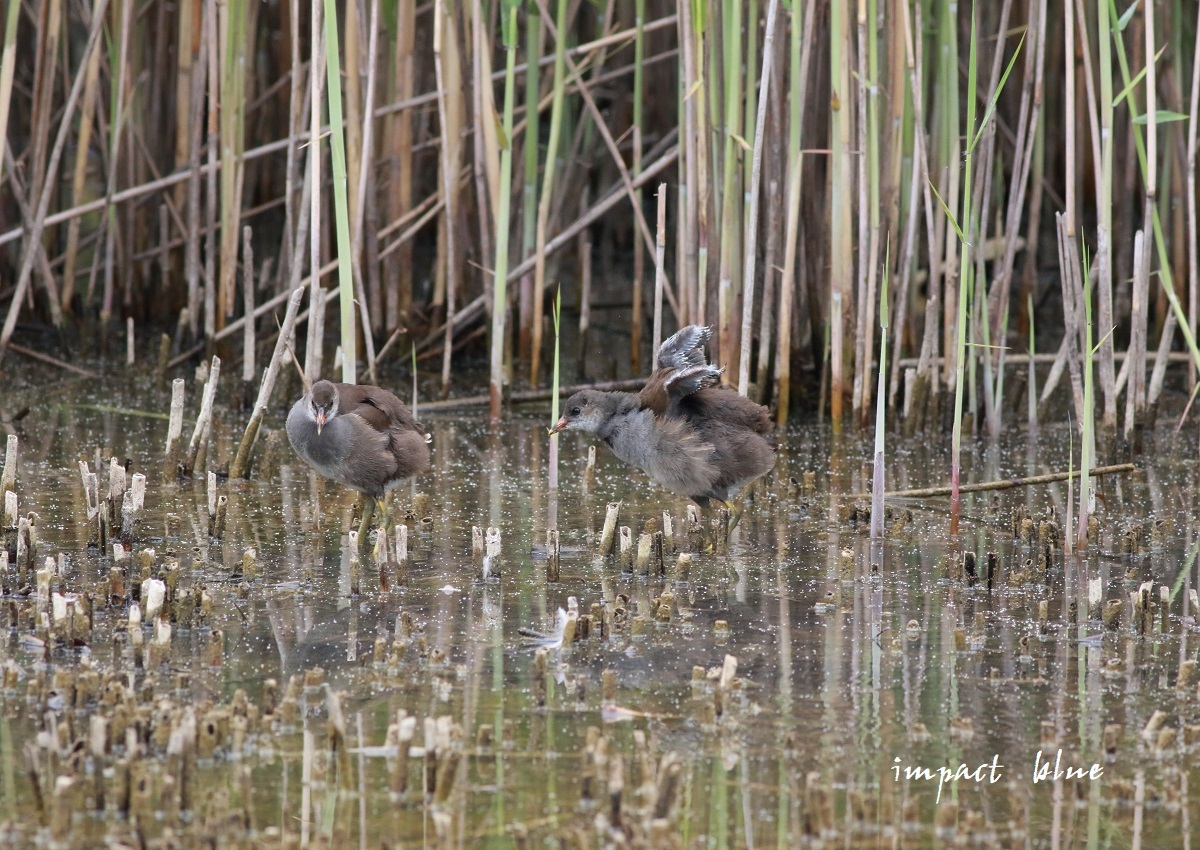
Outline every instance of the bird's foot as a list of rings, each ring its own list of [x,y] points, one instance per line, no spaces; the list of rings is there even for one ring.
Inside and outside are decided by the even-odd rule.
[[[729,511],[730,519],[728,529],[730,533],[736,528],[745,511],[745,505],[743,501],[738,500],[736,501],[725,501],[724,504]]]
[[[371,496],[364,495],[363,502],[362,518],[358,530],[358,544],[361,551],[366,551],[369,547],[369,536],[372,522],[375,512],[377,501]]]

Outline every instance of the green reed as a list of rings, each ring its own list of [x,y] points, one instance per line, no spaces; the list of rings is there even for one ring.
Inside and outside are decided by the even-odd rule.
[[[496,229],[491,339],[490,386],[490,417],[494,420],[500,419],[503,394],[504,368],[504,343],[506,334],[508,257],[510,240],[508,236],[511,218],[513,121],[515,93],[515,70],[517,35],[517,16],[521,3],[517,0],[504,0],[503,13],[504,40],[506,57],[503,114],[503,136],[500,149],[500,188]],[[536,101],[529,112],[536,113]],[[530,144],[527,125],[527,149]]]
[[[330,122],[335,223],[338,258],[339,299],[342,357],[342,380],[346,383],[356,383],[356,335],[354,317],[354,291],[351,258],[351,248],[346,155],[343,122],[340,52],[338,42],[337,6],[334,0],[324,0],[325,36],[327,83],[327,99]]]

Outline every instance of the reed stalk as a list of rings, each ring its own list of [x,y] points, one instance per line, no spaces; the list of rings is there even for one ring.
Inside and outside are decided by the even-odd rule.
[[[1032,293],[1028,293],[1027,298],[1027,308],[1029,317],[1028,346],[1029,357],[1028,364],[1027,391],[1027,427],[1032,434],[1038,428],[1037,405],[1036,364],[1036,341],[1035,324]]]
[[[1030,6],[1027,31],[1021,42],[1031,44],[1032,48],[1025,51],[1025,62],[1020,109],[1005,221],[1004,252],[1000,267],[993,277],[993,287],[989,295],[989,308],[994,310],[997,321],[1004,317],[1000,306],[1011,301],[1011,287],[1021,219],[1033,164],[1038,161],[1044,135],[1044,124],[1041,120],[1041,112],[1046,36],[1046,1],[1039,0]],[[1033,238],[1027,241],[1027,270],[1036,258],[1036,224],[1039,219],[1041,192],[1041,181],[1035,177],[1031,195],[1029,232]],[[1002,405],[997,404],[989,425],[993,434],[998,431]],[[1002,340],[1006,327],[994,324],[991,329],[992,338]]]
[[[309,114],[310,124],[306,184],[309,194],[308,239],[310,279],[309,318],[307,326],[307,338],[305,364],[305,378],[310,384],[320,379],[321,373],[324,326],[323,319],[323,291],[321,285],[321,234],[322,160],[320,140],[322,106],[322,80],[325,76],[324,63],[326,53],[323,43],[324,38],[321,23],[323,3],[312,2],[310,15],[311,57],[309,68]],[[298,262],[292,276],[298,277],[300,271]],[[297,239],[297,250],[304,246],[304,241]]]
[[[338,264],[340,321],[342,356],[342,381],[351,384],[357,383],[357,343],[354,316],[354,287],[351,261],[351,226],[348,193],[348,178],[343,119],[340,52],[338,38],[337,6],[334,0],[324,0],[327,93],[330,124],[331,157]],[[364,333],[369,333],[369,326],[364,326]]]
[[[127,88],[126,75],[130,67],[128,59],[129,41],[133,25],[133,0],[125,0],[119,4],[119,21],[115,56],[110,46],[110,68],[115,68],[115,79],[112,87],[109,128],[109,168],[106,184],[106,196],[110,199],[115,192],[118,178],[122,140],[127,122],[125,101]],[[116,258],[117,220],[117,208],[110,205],[107,211],[107,227],[105,231],[103,303],[100,312],[101,323],[106,325],[112,314],[114,297],[114,279]]]
[[[847,310],[851,309],[853,272],[852,189],[853,181],[851,115],[851,77],[849,68],[850,28],[849,11],[843,3],[832,3],[831,7],[830,46],[831,101],[833,113],[830,120],[830,218],[829,223],[831,244],[830,295],[830,421],[835,434],[841,434],[843,415],[843,385],[844,365],[843,334]]]
[[[1077,541],[1077,547],[1081,552],[1087,548],[1088,519],[1094,511],[1094,495],[1091,484],[1090,474],[1092,448],[1094,443],[1093,360],[1100,345],[1093,345],[1092,309],[1091,303],[1092,287],[1088,256],[1085,249],[1082,281],[1083,285],[1082,294],[1085,317],[1084,332],[1085,356],[1083,366],[1083,408],[1080,481],[1079,515]]]
[[[963,163],[963,194],[961,223],[954,224],[960,240],[960,264],[956,330],[955,385],[954,414],[952,422],[951,515],[951,536],[957,533],[961,507],[961,468],[963,389],[966,361],[966,342],[968,331],[968,309],[972,296],[972,268],[969,246],[964,235],[972,231],[972,200],[971,185],[972,151],[969,145]],[[966,127],[968,139],[977,139],[975,128],[975,94],[977,82],[977,47],[975,6],[973,1],[971,11],[971,30],[968,59],[967,104]]]
[[[72,206],[78,206],[84,194],[88,160],[99,88],[100,51],[92,51],[88,59],[84,93],[80,119],[72,181]],[[69,224],[63,272],[62,299],[61,308],[71,312],[75,289],[76,267],[80,252],[80,230],[82,223],[79,218],[73,218]],[[0,60],[0,138],[6,138],[4,126],[8,107],[6,88],[11,87],[12,65],[7,56]],[[10,16],[19,7],[20,3],[11,3]],[[188,127],[186,119],[183,123],[184,129]],[[186,91],[189,86],[180,84]],[[0,164],[0,175],[4,165]],[[190,77],[185,81],[190,84]]]
[[[1113,253],[1112,249],[1113,217],[1112,187],[1115,144],[1111,34],[1107,15],[1102,11],[1097,15],[1098,29],[1097,42],[1100,74],[1099,109],[1100,130],[1099,139],[1101,149],[1096,252],[1099,290],[1098,296],[1099,320],[1105,331],[1113,326]],[[1114,360],[1114,348],[1111,335],[1106,332],[1103,339],[1100,360],[1101,387],[1104,397],[1102,424],[1106,431],[1114,431],[1117,423]],[[1087,512],[1081,507],[1081,522]],[[1080,548],[1084,548],[1086,540],[1081,538]]]
[[[738,132],[742,129],[741,111],[743,102],[742,49],[742,2],[738,0],[723,0],[721,17],[723,46],[724,106],[722,185],[721,189],[720,248],[718,279],[718,361],[726,366],[721,382],[729,383],[730,375],[737,363],[735,359],[735,332],[731,315],[736,306],[738,282],[735,278],[735,266],[742,255],[738,214],[742,206],[738,201],[739,171],[738,156],[740,149]]]
[[[662,338],[662,317],[664,288],[666,283],[665,260],[666,232],[666,184],[659,183],[657,197],[657,230],[655,260],[655,288],[653,318],[652,352],[653,350],[652,371],[658,371],[658,353]]]
[[[760,94],[765,102],[767,98],[767,79],[761,79],[754,85],[753,80],[753,73],[759,66],[758,56],[759,0],[744,0],[745,9],[744,14],[745,46],[743,62],[748,79],[752,84],[746,86],[744,107],[742,111],[743,126],[741,130],[742,139],[748,153],[756,145],[757,137],[756,121]],[[744,189],[748,191],[751,184],[753,166],[752,159],[743,158],[741,179]],[[744,219],[749,217],[750,196],[743,193]],[[764,58],[768,55],[764,48]]]
[[[536,0],[529,0],[526,30],[526,123],[524,137],[524,173],[523,180],[521,257],[533,257],[537,244],[539,151],[540,141],[540,65],[542,57],[543,29]],[[520,279],[518,305],[518,355],[526,361],[531,357],[532,333],[532,317],[534,293],[534,274],[527,273]]]
[[[458,172],[461,150],[461,133],[465,120],[462,113],[461,72],[459,63],[457,22],[455,15],[444,0],[436,0],[434,7],[434,62],[438,89],[438,108],[440,132],[440,178],[444,207],[441,223],[439,250],[441,256],[438,267],[443,283],[442,288],[447,321],[444,329],[441,392],[443,398],[449,394],[453,345],[453,319],[455,312],[459,276],[457,234],[458,207],[455,176]]]
[[[66,101],[59,127],[46,169],[46,179],[42,181],[41,193],[34,211],[33,222],[27,233],[27,246],[24,252],[6,319],[0,332],[0,364],[4,358],[30,284],[33,263],[40,249],[40,243],[46,224],[50,201],[55,189],[57,170],[71,125],[71,121],[86,78],[86,71],[76,74]],[[81,55],[81,63],[86,67],[92,51],[96,49],[103,26],[108,0],[98,0],[90,24],[88,38]]]
[[[204,270],[203,274],[204,290],[203,297],[204,339],[211,342],[217,329],[218,280],[216,260],[219,252],[218,209],[219,161],[221,72],[220,55],[221,40],[218,27],[218,13],[215,2],[205,2],[203,6],[204,22],[208,37],[204,40],[207,69],[206,80],[207,90],[205,128],[205,155],[209,166],[205,189]],[[106,251],[105,262],[106,271],[104,303],[100,312],[103,318],[110,309],[112,293],[111,283],[112,255]],[[110,213],[110,227],[115,226],[115,208]]]
[[[492,62],[490,47],[485,36],[486,20],[482,0],[472,0],[468,23],[471,33],[471,44],[468,52],[472,67],[472,112],[476,119],[472,135],[474,147],[472,160],[476,199],[475,208],[478,224],[476,236],[481,255],[487,257],[494,256],[492,244],[501,235],[493,232],[498,216],[499,162],[498,121],[483,118],[497,115],[491,78]],[[484,284],[485,293],[490,289],[492,281],[485,277]]]
[[[531,323],[531,344],[529,378],[530,384],[536,386],[539,379],[543,316],[543,295],[545,287],[546,242],[560,139],[562,130],[565,96],[565,61],[567,14],[568,6],[567,0],[558,0],[556,18],[553,93],[545,165],[537,212],[533,297]]]
[[[283,304],[305,277],[311,290],[309,368],[320,372],[323,307],[350,281],[363,337],[343,346],[347,362],[374,363],[374,331],[406,326],[419,355],[447,366],[478,344],[498,304],[500,400],[513,354],[533,356],[534,308],[556,274],[544,266],[567,244],[586,252],[602,281],[607,257],[634,255],[632,347],[643,359],[651,330],[650,264],[659,248],[642,205],[664,169],[678,166],[675,285],[661,287],[678,320],[720,324],[715,354],[739,387],[777,398],[782,421],[794,396],[793,369],[820,357],[822,316],[831,341],[821,396],[852,398],[861,426],[869,415],[878,275],[888,276],[890,404],[905,399],[906,429],[939,425],[944,391],[956,380],[964,338],[962,418],[984,401],[990,434],[1005,428],[1003,397],[1007,356],[1008,304],[1018,304],[1020,336],[1064,309],[1066,342],[1031,393],[1051,402],[1069,370],[1074,412],[1083,425],[1087,307],[1093,310],[1095,416],[1103,434],[1120,391],[1135,452],[1140,425],[1179,358],[1159,357],[1147,377],[1148,342],[1168,355],[1176,328],[1183,334],[1194,381],[1200,278],[1193,143],[1200,134],[1200,60],[1187,54],[1189,6],[1072,2],[1053,8],[1044,0],[978,6],[974,22],[996,34],[986,89],[967,92],[967,9],[932,3],[830,3],[830,66],[808,81],[812,33],[824,7],[784,0],[793,37],[769,48],[771,2],[720,0],[566,2],[564,24],[545,0],[520,1],[518,44],[505,42],[502,4],[374,0],[364,3],[302,5],[199,1],[105,7],[105,53],[64,35],[90,33],[91,5],[44,0],[0,9],[0,125],[8,142],[0,170],[0,202],[14,219],[0,235],[10,254],[2,348],[23,341],[12,334],[72,311],[83,340],[98,317],[178,323],[176,367]],[[1062,285],[1033,302],[1045,202],[1065,209],[1059,263]],[[321,163],[323,135],[342,130],[350,249],[336,242],[339,177]],[[830,136],[814,136],[822,192],[803,192],[804,122],[829,103]],[[500,230],[500,161],[506,145],[526,206]],[[541,70],[556,65],[562,111],[546,174],[539,161],[556,95]],[[1084,305],[1078,241],[1094,220],[1092,302]],[[510,78],[514,87],[513,126],[493,116],[492,91]],[[1020,93],[1004,92],[996,71],[1023,50]],[[895,267],[881,267],[878,253],[893,232],[901,240]],[[258,264],[238,257],[249,225],[259,234]],[[58,126],[75,146],[65,169],[54,153]],[[970,98],[982,119],[964,140],[961,113]],[[492,50],[512,48],[526,59],[493,69]],[[275,262],[275,293],[263,292],[264,257]],[[74,335],[67,334],[65,358],[29,355],[68,369]],[[505,270],[495,269],[503,232],[512,232]],[[437,227],[438,252],[411,250]],[[344,114],[330,122],[321,112],[338,95]],[[339,288],[323,291],[322,277],[337,270]],[[541,55],[545,32],[555,39],[556,55]],[[1181,268],[1189,269],[1187,292],[1174,292]],[[329,49],[347,51],[334,68],[323,59]],[[278,231],[278,259],[261,237]],[[239,258],[250,274],[231,289]],[[1016,52],[1005,42],[1010,32],[1026,39]],[[1141,225],[1140,263],[1131,237]],[[956,220],[934,205],[935,189]]]
[[[874,262],[868,251],[869,240],[868,218],[870,210],[868,176],[868,127],[867,88],[875,83],[874,76],[868,72],[867,25],[866,0],[856,0],[855,5],[853,68],[851,72],[854,96],[853,126],[855,137],[854,150],[859,153],[854,158],[855,186],[857,193],[855,242],[859,255],[855,278],[854,292],[853,371],[851,395],[852,421],[856,428],[865,428],[868,408],[865,402],[871,358],[868,353],[872,349],[873,329],[870,314],[876,306],[868,289],[869,266]]]
[[[414,135],[413,112],[410,108],[389,113],[387,150],[394,151],[386,205],[391,220],[399,220],[411,210],[413,203],[414,171]],[[393,96],[403,103],[412,100],[415,91],[417,68],[415,57],[416,11],[417,0],[396,0],[391,45],[393,56],[390,67]],[[392,330],[407,321],[413,294],[413,250],[411,244],[404,244],[384,265],[384,279],[392,282],[385,290],[385,329]]]
[[[233,314],[236,289],[236,277],[243,192],[246,96],[247,47],[253,36],[251,21],[253,6],[246,0],[228,0],[219,4],[220,94],[220,216],[221,220],[220,273],[218,289],[217,329],[223,327],[226,319]]]
[[[865,72],[859,82],[861,119],[863,142],[859,149],[866,153],[859,156],[860,170],[860,198],[865,197],[865,216],[860,208],[860,221],[864,222],[864,238],[860,238],[859,251],[866,249],[866,264],[860,261],[859,280],[866,282],[865,292],[860,289],[860,298],[866,313],[860,344],[865,344],[865,352],[872,351],[871,330],[874,324],[875,294],[879,269],[878,262],[881,204],[879,95],[878,18],[877,0],[859,0],[857,14],[860,43],[859,61]],[[869,375],[871,357],[856,358],[856,380],[862,375],[860,392],[854,397],[860,412],[859,426],[864,425],[871,398]]]
[[[814,14],[816,3],[812,0],[804,4],[803,26],[796,26],[801,0],[793,0],[791,15],[789,111],[789,136],[787,154],[788,189],[786,199],[785,254],[781,281],[776,353],[775,394],[777,408],[776,421],[781,428],[787,423],[790,404],[792,311],[795,291],[803,165],[803,156],[801,148],[804,106],[808,82],[808,61],[814,36]]]
[[[762,99],[758,102],[755,124],[752,159],[747,195],[747,222],[744,240],[745,254],[743,277],[743,304],[740,342],[738,393],[745,397],[749,390],[755,283],[755,268],[757,257],[757,236],[761,177],[767,106],[770,99],[771,70],[773,62],[773,49],[779,0],[769,0],[760,83]],[[751,32],[750,42],[755,43],[756,33]]]
[[[268,410],[275,383],[286,356],[288,343],[296,324],[300,306],[304,293],[303,287],[297,287],[290,296],[284,319],[278,335],[270,363],[264,373],[255,406],[229,471],[229,477],[235,479],[247,476],[250,468],[251,455],[262,421]],[[212,381],[214,388],[216,375],[214,372]],[[172,445],[168,441],[168,455]],[[207,386],[204,399],[208,399]]]
[[[1197,140],[1200,129],[1200,25],[1196,29],[1196,40],[1193,51],[1193,62],[1190,91],[1190,104],[1188,120],[1186,170],[1188,236],[1187,241],[1189,276],[1189,325],[1193,328],[1200,328],[1200,251],[1198,247],[1197,234],[1200,229],[1200,217],[1197,213],[1196,161],[1198,144]],[[1197,383],[1197,365],[1193,362],[1189,367],[1189,380],[1194,394]]]
[[[251,227],[247,224],[243,229],[243,296],[244,314],[248,317],[253,316],[255,301],[255,277]],[[251,318],[244,323],[243,332],[243,349],[242,378],[245,383],[251,383],[255,377],[256,341],[256,325]]]
[[[186,215],[188,223],[184,256],[184,272],[187,288],[188,331],[193,342],[198,338],[201,309],[201,264],[200,260],[201,146],[204,95],[208,69],[207,62],[198,60],[207,52],[207,41],[212,37],[208,24],[208,15],[201,16],[200,0],[195,0],[196,14],[201,17],[198,59],[192,63],[192,76],[189,97],[190,108],[187,118],[187,131],[190,139],[186,193]]]
[[[370,67],[371,59],[363,55],[363,0],[344,0],[342,6],[344,18],[345,84],[344,110],[345,116],[344,134],[347,170],[348,198],[351,226],[351,244],[357,248],[360,210],[359,199],[359,184],[364,156],[364,127],[362,121],[362,113],[370,114],[370,108],[364,108],[362,70],[364,62]],[[355,251],[353,255],[356,263],[360,255]]]
[[[367,27],[367,79],[366,102],[363,110],[358,169],[354,187],[354,220],[352,244],[350,254],[357,262],[362,253],[362,242],[364,238],[364,222],[367,206],[367,187],[372,185],[371,175],[374,150],[374,104],[378,82],[379,16],[380,0],[371,0],[371,17]],[[376,309],[378,299],[372,298],[372,318],[377,324],[382,317]],[[364,333],[369,341],[372,334]]]
[[[559,417],[560,355],[561,344],[560,327],[562,296],[562,287],[557,288],[553,314],[555,341],[554,355],[552,372],[551,417],[551,423],[557,422]],[[552,491],[557,490],[558,482],[558,434],[553,432],[550,436],[548,488]]]
[[[1134,256],[1134,277],[1130,315],[1131,339],[1121,375],[1128,375],[1124,430],[1126,441],[1132,440],[1136,424],[1140,422],[1145,403],[1145,360],[1148,328],[1149,256],[1145,248],[1144,230],[1140,230],[1135,233]],[[1118,392],[1122,381],[1118,379]]]
[[[886,489],[885,474],[885,446],[887,398],[884,389],[888,374],[887,365],[887,343],[889,315],[887,298],[888,286],[887,271],[890,267],[890,244],[886,253],[884,266],[885,272],[880,288],[879,321],[881,335],[876,402],[875,442],[873,472],[871,519],[870,536],[872,540],[883,540],[885,511],[884,494]]]
[[[927,176],[922,182],[922,192],[929,260],[924,326],[915,384],[912,390],[914,401],[906,414],[905,433],[915,433],[929,414],[937,413],[940,396],[940,384],[934,364],[939,355],[939,322],[942,305],[942,264],[936,261],[941,254],[939,230],[944,231],[944,217],[936,215],[932,198],[933,186]],[[910,17],[907,4],[900,4],[905,27],[905,52],[909,73],[909,93],[913,109],[913,136],[916,159],[914,167],[929,175],[932,171],[930,154],[931,142],[926,139],[923,88],[920,75],[923,67],[923,39],[915,36],[923,31],[921,6],[916,4]],[[939,144],[944,144],[943,133],[939,133]]]
[[[515,91],[515,72],[517,33],[517,16],[521,3],[517,0],[505,0],[502,9],[503,17],[502,24],[506,58],[503,112],[503,136],[500,147],[500,182],[496,231],[491,335],[490,350],[490,418],[494,421],[499,420],[502,408],[504,376],[504,361],[507,312],[507,284],[512,185],[512,143]],[[536,154],[536,140],[532,144]],[[528,134],[526,144],[530,144]]]
[[[705,60],[708,54],[705,43],[707,24],[707,4],[701,1],[692,3],[690,16],[692,27],[687,36],[691,41],[691,86],[686,96],[693,104],[692,111],[695,119],[691,137],[683,141],[685,145],[694,145],[695,178],[691,182],[694,194],[695,221],[693,231],[696,235],[696,253],[694,306],[693,321],[704,326],[708,324],[709,209],[711,187],[709,178],[711,157],[709,153],[710,129],[707,102],[711,87],[706,83]]]
[[[368,186],[372,185],[371,175],[374,157],[374,107],[378,82],[378,55],[380,0],[370,0],[367,59],[367,80],[360,138],[357,171],[350,171],[358,177],[354,185],[354,201],[351,254],[358,288],[363,286],[362,262],[364,239],[364,223],[368,201]],[[373,286],[370,295],[370,311],[368,316],[365,300],[362,306],[362,318],[369,377],[374,380],[375,355],[372,332],[382,327],[383,313],[382,294]]]
[[[642,168],[642,139],[644,95],[645,32],[644,28],[645,0],[634,0],[635,31],[631,137],[632,141],[631,174],[635,179],[640,173]],[[641,370],[641,349],[643,317],[643,300],[645,252],[639,239],[634,241],[631,324],[630,367],[632,374],[639,374]],[[640,208],[643,203],[642,189],[635,191],[635,204]]]
[[[1118,38],[1112,40],[1115,46],[1123,84],[1123,91],[1128,93],[1125,100],[1129,105],[1134,143],[1144,185],[1151,186],[1150,179],[1154,173],[1148,164],[1147,152],[1142,133],[1143,126],[1176,120],[1181,117],[1174,113],[1156,110],[1152,113],[1139,114],[1128,61],[1122,39]],[[1157,206],[1151,204],[1153,234],[1159,262],[1158,278],[1194,363],[1200,368],[1200,354],[1192,327],[1188,323],[1174,287],[1172,268]],[[1108,7],[1110,21],[1117,30],[1123,29],[1114,0],[1109,0]],[[1153,63],[1153,54],[1148,54],[1147,61]]]

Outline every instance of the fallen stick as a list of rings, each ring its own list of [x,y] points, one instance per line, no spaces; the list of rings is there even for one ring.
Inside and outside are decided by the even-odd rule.
[[[644,385],[646,379],[628,379],[603,383],[568,386],[559,388],[559,396],[567,396],[584,389],[592,389],[600,391],[626,391],[638,389]],[[486,394],[421,403],[422,412],[486,405],[490,404],[490,395]],[[516,391],[507,396],[510,403],[550,400],[553,393],[550,388]]]
[[[960,493],[1004,490],[1018,487],[1049,483],[1076,478],[1079,474],[1079,470],[1018,478],[1014,478],[964,485],[959,488]],[[945,496],[951,495],[951,487],[945,486],[894,491],[885,491],[885,498],[915,498]],[[1126,463],[1095,468],[1089,471],[1089,476],[1096,476],[1132,472],[1138,468],[1133,463]],[[840,497],[852,499],[869,498],[872,493],[856,493]]]
[[[92,371],[61,360],[49,355],[23,346],[10,341],[7,346],[8,350],[32,359],[38,360],[64,370],[72,372],[86,378],[99,379],[100,375]]]
[[[296,324],[300,303],[305,292],[304,287],[297,287],[291,295],[283,322],[276,339],[276,343],[271,360],[264,374],[253,413],[245,431],[229,473],[231,479],[247,477],[250,461],[250,454],[255,442],[262,420],[266,414],[271,396],[289,339]]]

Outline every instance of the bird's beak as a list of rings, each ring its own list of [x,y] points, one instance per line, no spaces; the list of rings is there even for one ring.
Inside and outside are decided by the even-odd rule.
[[[326,412],[322,409],[316,412],[317,434],[320,435],[326,420]]]
[[[566,416],[562,416],[553,427],[549,429],[549,434],[552,435],[559,433],[568,428],[568,420]]]

